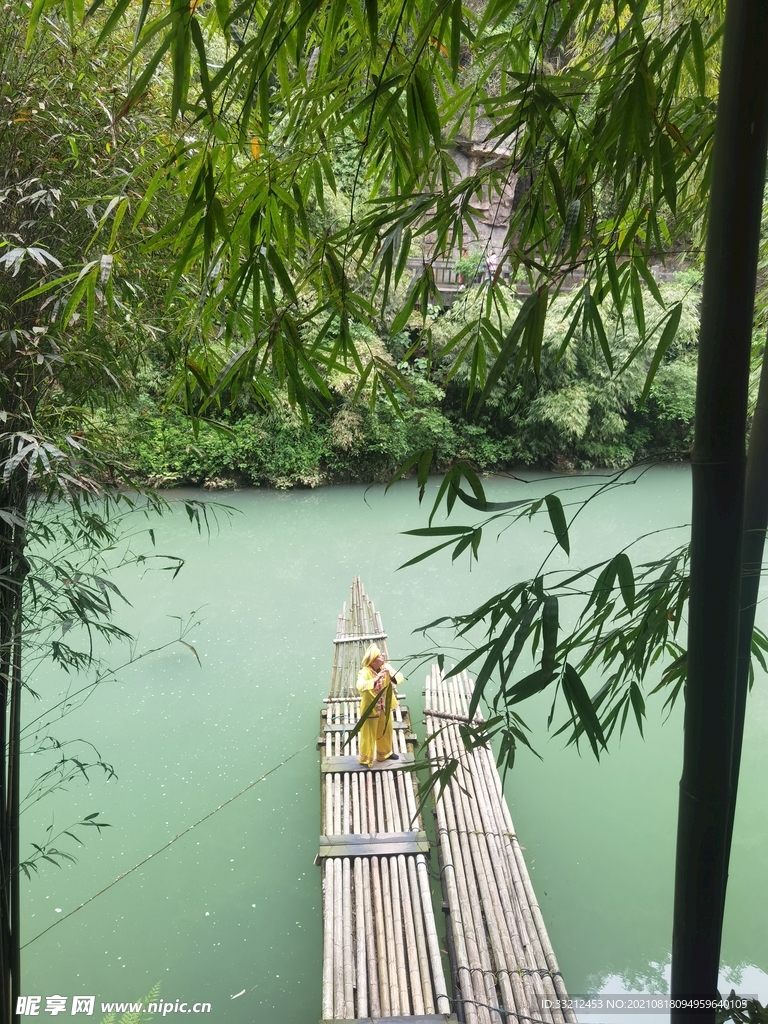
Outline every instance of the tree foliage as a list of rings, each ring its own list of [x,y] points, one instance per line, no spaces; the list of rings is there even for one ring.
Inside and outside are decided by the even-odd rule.
[[[423,311],[436,292],[432,262],[459,253],[477,225],[479,197],[499,194],[512,179],[519,182],[504,249],[513,280],[525,281],[532,291],[508,330],[498,326],[506,300],[491,287],[473,319],[444,342],[440,353],[470,367],[470,402],[482,407],[503,371],[534,384],[539,378],[547,307],[575,269],[584,275],[571,297],[564,351],[575,337],[588,338],[613,378],[625,368],[614,363],[604,302],[638,326],[639,356],[649,344],[656,352],[649,379],[676,332],[679,307],[666,305],[649,268],[672,254],[696,258],[702,238],[714,109],[710,82],[721,28],[721,7],[658,6],[648,1],[609,5],[589,0],[567,5],[499,0],[475,9],[453,1],[357,3],[274,2],[160,7],[146,0],[139,8],[120,0],[110,8],[98,0],[85,13],[107,40],[123,23],[134,30],[134,43],[115,104],[114,128],[148,101],[158,75],[170,88],[170,127],[163,161],[152,156],[152,176],[142,198],[122,192],[134,231],[148,230],[147,251],[177,254],[167,292],[187,307],[184,368],[175,391],[189,411],[208,416],[249,388],[262,403],[270,401],[269,369],[302,409],[328,402],[327,373],[354,373],[370,394],[408,388],[394,365],[351,335],[354,321],[398,333],[417,303]],[[30,25],[31,41],[44,18],[73,33],[84,13],[74,1],[35,0]],[[499,154],[469,176],[459,176],[451,145],[462,134],[474,135]],[[166,190],[184,201],[164,223],[157,217],[157,198]],[[357,158],[338,184],[334,156],[352,151]],[[340,194],[349,213],[344,221],[323,215]],[[60,281],[72,309],[84,297]],[[408,256],[422,253],[419,272],[407,270]]]

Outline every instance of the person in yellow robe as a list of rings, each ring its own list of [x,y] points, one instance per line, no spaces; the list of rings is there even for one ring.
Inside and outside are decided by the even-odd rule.
[[[372,704],[377,704],[362,725],[359,734],[359,759],[362,764],[372,769],[375,755],[377,761],[397,760],[400,756],[392,751],[392,712],[398,705],[395,686],[404,682],[404,677],[385,661],[377,644],[372,644],[365,652],[357,679],[357,688],[361,695],[360,712],[361,718]]]

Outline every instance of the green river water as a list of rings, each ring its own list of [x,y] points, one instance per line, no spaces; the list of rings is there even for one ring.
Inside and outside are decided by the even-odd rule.
[[[118,621],[138,635],[140,649],[172,637],[177,620],[198,610],[201,622],[189,636],[203,664],[179,644],[126,670],[50,731],[60,740],[86,738],[116,769],[118,780],[74,784],[33,807],[22,819],[22,855],[51,823],[57,830],[96,810],[113,827],[85,837],[77,862],[59,869],[48,863],[24,888],[23,942],[23,993],[96,996],[96,1020],[101,1002],[139,1000],[159,981],[162,1000],[210,1001],[208,1020],[236,1024],[310,1024],[319,1020],[322,934],[320,872],[313,864],[319,833],[318,713],[329,682],[336,618],[358,573],[384,620],[392,660],[399,663],[422,646],[412,629],[442,614],[472,609],[483,598],[533,571],[553,541],[543,519],[521,522],[498,537],[489,530],[473,568],[463,558],[453,566],[446,552],[404,571],[396,568],[427,545],[401,531],[427,525],[412,482],[385,489],[353,486],[294,492],[243,491],[220,498],[237,511],[201,539],[180,512],[154,523],[158,550],[187,560],[176,580],[169,573],[121,571],[116,578],[132,603]],[[651,699],[645,741],[631,727],[600,764],[546,737],[542,704],[526,710],[543,762],[523,751],[506,785],[511,811],[567,986],[572,993],[664,990],[669,962],[676,806],[681,757],[681,708],[663,722],[660,699]],[[764,855],[768,838],[768,686],[759,673],[749,706],[723,954],[724,974],[739,989],[768,998],[768,864]],[[687,467],[660,467],[595,503],[572,530],[571,565],[589,566],[643,533],[689,520],[690,483]],[[297,750],[289,762],[66,920],[66,914]],[[489,497],[501,500],[589,482],[540,478],[530,486],[501,478],[488,481]],[[647,538],[632,557],[636,562],[683,541],[684,531]],[[404,688],[415,721],[421,718],[423,674],[415,671]],[[50,704],[69,681],[39,674],[32,682]],[[464,524],[472,518],[459,509],[451,519]]]

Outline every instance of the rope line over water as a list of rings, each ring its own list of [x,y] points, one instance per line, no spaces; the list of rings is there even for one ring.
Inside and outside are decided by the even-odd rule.
[[[166,850],[176,842],[217,813],[253,788],[316,742],[316,737],[313,738],[267,772],[175,836],[157,850],[148,855],[132,867],[119,875],[111,882],[65,915],[57,920],[20,947],[22,949],[26,948],[49,931],[69,918],[102,895],[122,880],[134,872],[150,860]]]

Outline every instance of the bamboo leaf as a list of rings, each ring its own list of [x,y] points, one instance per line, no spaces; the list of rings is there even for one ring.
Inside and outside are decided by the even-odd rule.
[[[550,594],[545,597],[542,612],[542,641],[543,645],[541,667],[545,671],[553,671],[555,667],[558,631],[559,627],[559,604],[557,596]]]
[[[615,571],[619,581],[620,590],[626,607],[629,612],[634,611],[635,597],[635,583],[634,574],[630,560],[625,552],[620,552],[614,559],[615,567]]]
[[[706,74],[704,48],[701,31],[701,25],[695,17],[690,24],[690,36],[694,62],[696,83],[700,96],[705,96],[706,92]]]
[[[372,46],[375,52],[378,44],[378,0],[365,0],[365,8],[369,33]]]
[[[636,682],[633,681],[630,686],[629,694],[631,703],[634,711],[637,723],[641,736],[643,736],[643,720],[645,716],[645,703],[640,689]]]
[[[559,498],[553,494],[549,494],[545,496],[545,500],[550,520],[557,542],[568,556],[570,552],[568,529],[562,504]]]
[[[671,211],[675,216],[677,203],[677,178],[675,168],[675,161],[671,143],[667,134],[659,134],[658,143],[662,176],[664,197]]]
[[[578,672],[570,663],[566,663],[562,681],[563,685],[563,690],[578,719],[579,724],[587,735],[595,755],[599,760],[599,745],[605,749],[606,743],[603,730],[591,699]]]
[[[667,350],[675,337],[682,313],[682,300],[673,307],[663,331],[650,365],[643,390],[640,399],[640,405],[644,402],[648,395],[655,375]]]

